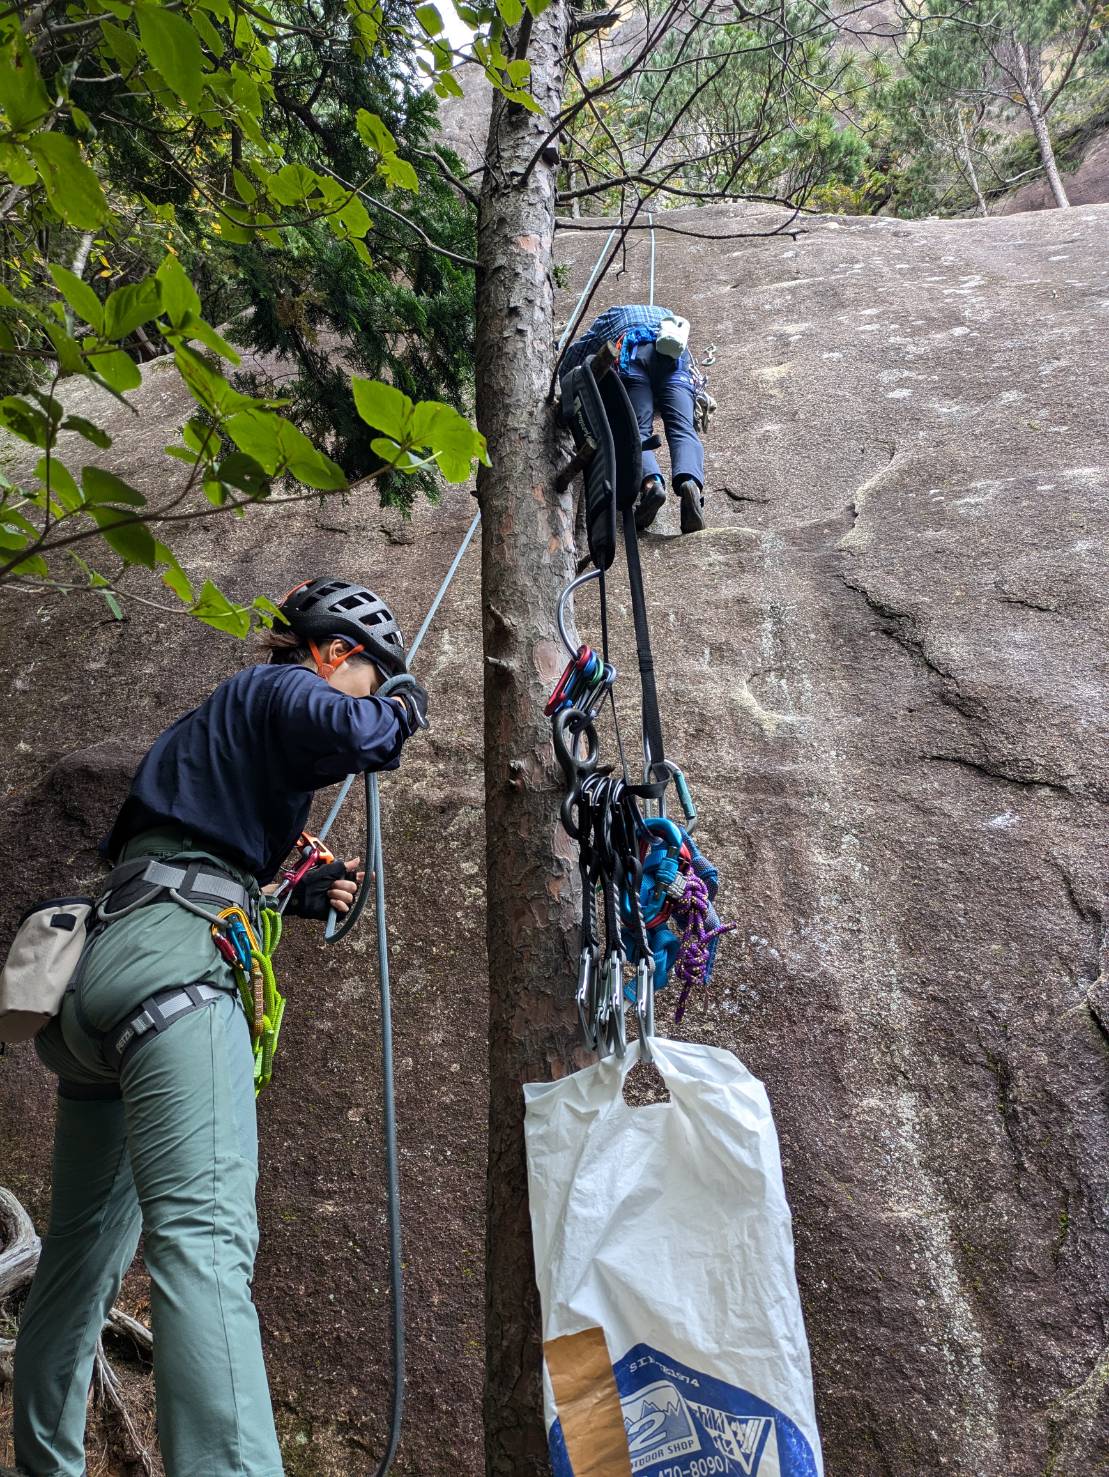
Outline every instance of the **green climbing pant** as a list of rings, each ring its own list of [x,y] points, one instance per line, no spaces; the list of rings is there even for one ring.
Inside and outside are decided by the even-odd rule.
[[[250,1282],[256,1250],[257,1135],[250,1035],[237,994],[214,949],[206,922],[173,905],[169,957],[156,920],[164,906],[157,903],[113,924],[91,952],[86,1001],[90,1026],[104,1031],[162,985],[204,979],[229,985],[228,993],[183,1017],[126,1056],[117,1075],[105,1067],[97,1038],[78,1023],[72,996],[36,1041],[40,1056],[60,1077],[50,1222],[18,1334],[15,1357],[14,1432],[17,1466],[33,1477],[81,1477],[85,1470],[85,1414],[97,1339],[142,1234],[150,1279],[158,1431],[167,1477],[278,1477],[282,1470]],[[124,956],[147,958],[155,981],[138,994]],[[119,1097],[70,1095],[112,1093],[118,1083]]]

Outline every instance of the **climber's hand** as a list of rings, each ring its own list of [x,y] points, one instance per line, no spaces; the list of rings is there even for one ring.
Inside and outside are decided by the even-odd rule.
[[[345,874],[337,879],[331,886],[328,892],[328,900],[332,908],[339,914],[345,914],[350,910],[357,892],[365,877],[365,871],[359,869],[360,857],[354,857],[345,863]]]
[[[357,869],[361,859],[357,857],[345,862],[339,861],[314,866],[291,893],[287,911],[292,915],[311,918],[326,919],[331,907],[338,913],[348,913],[364,873]]]

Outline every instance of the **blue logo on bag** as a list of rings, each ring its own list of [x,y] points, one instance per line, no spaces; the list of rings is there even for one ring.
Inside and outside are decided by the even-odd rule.
[[[642,1344],[632,1348],[614,1367],[634,1477],[763,1477],[817,1477],[819,1469],[809,1442],[791,1419],[751,1393],[703,1374]],[[574,1477],[558,1419],[548,1434],[554,1477]]]

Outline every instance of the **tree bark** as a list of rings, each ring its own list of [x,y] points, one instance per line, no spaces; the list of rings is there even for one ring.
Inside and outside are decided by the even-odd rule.
[[[1023,104],[1029,116],[1048,182],[1057,206],[1061,208],[1069,208],[1070,204],[1058,168],[1045,114],[1041,107],[1026,45],[1018,42],[1015,47],[1018,78],[1020,84]]]
[[[535,115],[494,95],[479,212],[476,381],[478,424],[488,440],[493,467],[481,471],[477,488],[483,516],[482,564],[490,1009],[490,1120],[487,1205],[486,1382],[486,1470],[490,1477],[524,1477],[549,1471],[541,1407],[540,1344],[523,1145],[523,1082],[558,1077],[577,1066],[575,901],[576,873],[557,819],[562,780],[554,766],[544,702],[565,661],[554,624],[557,595],[574,574],[571,499],[555,491],[555,471],[568,457],[546,398],[552,366],[553,291],[550,271],[554,229],[555,170],[541,163],[524,179],[524,170],[547,135],[561,105],[568,16],[565,0],[556,0],[534,21],[529,46],[532,92],[542,111]]]

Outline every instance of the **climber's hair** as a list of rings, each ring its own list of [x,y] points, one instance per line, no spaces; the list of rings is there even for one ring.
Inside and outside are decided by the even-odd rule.
[[[274,664],[299,664],[311,659],[311,653],[307,645],[301,642],[295,633],[287,629],[273,629],[262,632],[259,642],[259,653],[261,660]]]

